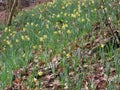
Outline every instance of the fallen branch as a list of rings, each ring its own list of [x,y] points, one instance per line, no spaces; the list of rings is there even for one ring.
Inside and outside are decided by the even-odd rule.
[[[112,35],[115,39],[118,45],[120,45],[120,41],[118,36],[115,34],[113,29],[110,23],[107,24],[110,29],[110,31]],[[104,0],[101,0],[103,6],[103,10],[105,15],[106,21],[108,21],[108,17],[107,13],[105,9],[105,5]]]
[[[93,49],[89,51],[90,56],[91,55],[98,52],[100,49],[101,48],[101,49],[104,48],[106,51],[106,53],[108,49],[107,46],[109,46],[110,42],[111,43],[113,44],[113,48],[117,48],[115,49],[120,48],[118,43],[116,42],[114,37],[112,37],[104,39],[104,43],[101,43],[98,45],[92,48]],[[101,45],[102,44],[105,46],[103,47],[101,47]]]

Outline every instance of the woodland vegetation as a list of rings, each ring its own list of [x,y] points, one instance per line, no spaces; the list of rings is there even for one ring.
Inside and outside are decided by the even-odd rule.
[[[5,11],[6,13],[5,23],[0,25],[0,90],[107,90],[120,90],[120,28],[120,0],[33,0],[15,0],[1,0],[0,3],[2,10],[0,12]]]

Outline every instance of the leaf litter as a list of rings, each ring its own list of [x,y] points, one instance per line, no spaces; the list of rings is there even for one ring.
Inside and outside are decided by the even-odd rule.
[[[110,83],[114,84],[117,88],[119,90],[120,88],[120,83],[116,80],[118,76],[117,77],[116,71],[114,67],[111,67],[108,71],[109,73],[107,77],[106,72],[107,74],[107,68],[105,64],[103,64],[102,58],[100,54],[100,50],[105,49],[110,44],[108,43],[113,43],[114,45],[118,45],[117,44],[114,39],[114,38],[109,31],[108,24],[110,24],[110,21],[106,21],[106,27],[101,29],[100,24],[100,22],[95,22],[97,23],[93,24],[93,31],[88,33],[87,34],[84,38],[84,39],[86,42],[83,46],[83,47],[78,45],[80,45],[80,37],[77,42],[72,42],[71,44],[72,50],[70,56],[66,61],[69,65],[69,75],[71,84],[70,87],[76,89],[75,81],[77,81],[77,78],[80,78],[78,74],[80,74],[83,72],[87,72],[84,78],[86,79],[82,80],[82,89],[85,90],[91,90],[88,88],[94,87],[95,89],[96,90],[106,90],[108,83]],[[33,73],[37,72],[36,76],[34,77],[36,85],[37,86],[33,89],[36,90],[43,90],[41,89],[50,90],[68,90],[68,86],[69,87],[67,83],[63,84],[62,83],[60,79],[60,76],[65,73],[66,67],[61,65],[62,60],[63,58],[61,54],[55,55],[53,58],[52,56],[49,63],[43,61],[39,61],[38,59],[38,55],[35,53],[33,53],[34,57],[34,61],[33,59],[29,64],[27,68],[21,68],[15,71],[14,74],[13,79],[12,86],[10,86],[6,87],[6,90],[19,90],[17,89],[24,90],[30,90],[29,87],[25,86],[24,82],[26,82],[28,81],[28,77],[32,75]],[[78,58],[81,58],[81,65],[77,64],[76,69],[72,69],[74,68],[74,60],[71,60],[74,55],[77,55]],[[105,50],[106,62],[110,62],[112,60],[107,54],[108,50]],[[89,65],[86,61],[86,57],[89,58],[90,62],[90,64]],[[40,82],[42,84],[40,85],[41,88],[37,87]],[[117,49],[120,47],[118,46],[114,48]],[[62,51],[66,51],[64,47]],[[36,67],[36,69],[34,72],[34,67]],[[97,60],[93,60],[96,58],[97,55]],[[42,81],[41,82],[40,81],[42,78]],[[94,38],[92,37],[93,35],[94,37]]]

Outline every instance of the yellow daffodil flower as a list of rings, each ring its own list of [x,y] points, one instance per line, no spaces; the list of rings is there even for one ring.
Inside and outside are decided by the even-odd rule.
[[[68,53],[67,55],[66,53],[66,57],[69,58],[72,56]]]
[[[20,42],[18,41],[20,40],[16,39],[16,43]]]
[[[101,46],[103,49],[105,45],[103,44],[101,44]]]
[[[67,30],[67,34],[71,34],[71,31],[69,30]]]
[[[37,78],[35,78],[32,80],[36,83],[38,81]]]
[[[39,76],[43,76],[43,72],[41,71],[39,71],[38,74]]]
[[[40,37],[40,41],[43,42],[44,40],[44,38],[42,37]]]

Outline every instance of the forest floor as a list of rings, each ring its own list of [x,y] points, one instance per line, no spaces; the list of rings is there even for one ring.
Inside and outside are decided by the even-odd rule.
[[[0,11],[0,23],[4,22],[5,20],[5,9],[4,11]]]
[[[24,7],[23,10],[30,10],[36,6],[36,5],[47,2],[51,2],[53,0],[36,0],[35,2],[28,7]],[[6,15],[6,10],[0,10],[0,24],[1,24],[5,23]]]
[[[6,90],[107,90],[105,89],[112,90],[120,90],[120,55],[119,57],[120,50],[120,46],[116,39],[118,38],[118,41],[120,41],[119,29],[119,21],[115,11],[108,5],[113,5],[113,1],[104,1],[106,9],[110,9],[106,14],[103,7],[100,3],[104,2],[94,0],[94,2],[88,1],[83,3],[76,0],[73,3],[73,0],[58,0],[58,1],[46,4],[42,4],[37,6],[36,5],[43,2],[38,2],[34,4],[29,7],[24,8],[25,11],[21,12],[14,19],[13,17],[12,25],[8,27],[4,27],[0,34],[1,35],[0,40],[0,55],[1,53],[0,60],[0,88],[6,88]],[[110,19],[108,13],[110,13],[112,12],[115,14],[111,14]],[[49,0],[43,0],[44,3]],[[118,11],[120,8],[116,6]],[[3,16],[2,11],[1,14]]]

